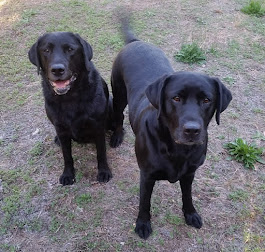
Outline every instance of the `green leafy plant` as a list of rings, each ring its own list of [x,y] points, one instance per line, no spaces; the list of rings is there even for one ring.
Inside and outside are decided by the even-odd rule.
[[[185,44],[181,46],[181,50],[175,55],[175,59],[182,62],[191,64],[193,63],[197,63],[206,60],[206,57],[204,51],[195,43],[191,43],[193,44]]]
[[[261,7],[263,6],[262,5],[260,1],[257,1],[251,0],[248,5],[245,6],[240,10],[244,13],[249,15],[253,15],[259,17],[264,16],[265,12],[265,9]]]
[[[244,140],[240,138],[236,138],[234,142],[227,143],[224,147],[228,150],[229,154],[234,157],[235,160],[243,163],[245,167],[250,169],[254,169],[254,165],[256,162],[265,163],[265,161],[261,159],[261,155],[262,155],[264,149],[263,148],[259,148],[255,145],[253,144],[249,144]]]

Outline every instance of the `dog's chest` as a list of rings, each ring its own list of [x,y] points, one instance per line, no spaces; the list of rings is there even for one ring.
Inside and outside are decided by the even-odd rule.
[[[189,153],[189,155],[185,155],[176,153],[168,153],[161,151],[154,162],[150,161],[152,162],[152,166],[153,168],[151,172],[151,177],[156,180],[167,180],[171,183],[174,183],[179,180],[183,176],[190,173],[194,173],[195,171],[204,161],[205,156],[203,154],[201,155],[192,155],[195,153]]]
[[[158,177],[155,179],[162,180],[167,180],[172,183],[178,181],[181,177],[187,173],[189,173],[191,168],[189,162],[181,157],[180,157],[173,160],[169,158],[161,158],[159,166],[156,167],[154,174],[155,177]]]
[[[103,127],[105,121],[99,119],[104,117],[101,115],[102,111],[96,111],[92,105],[84,102],[79,104],[75,103],[60,103],[56,107],[47,105],[46,111],[49,118],[57,130],[66,130],[70,134],[72,139],[78,142],[89,142],[93,138],[95,134],[98,129]]]

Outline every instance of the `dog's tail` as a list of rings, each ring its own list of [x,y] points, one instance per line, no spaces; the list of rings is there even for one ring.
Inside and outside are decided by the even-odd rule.
[[[121,31],[123,35],[124,41],[127,44],[131,43],[135,41],[139,41],[133,33],[131,28],[130,25],[131,13],[126,12],[125,14],[124,10],[120,15]]]

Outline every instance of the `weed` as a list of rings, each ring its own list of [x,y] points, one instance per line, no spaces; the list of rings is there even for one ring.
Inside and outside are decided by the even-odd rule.
[[[235,161],[242,162],[246,168],[253,169],[255,168],[254,165],[257,162],[264,163],[260,156],[261,156],[263,152],[263,148],[259,148],[255,145],[246,143],[246,141],[240,138],[236,138],[234,142],[227,143],[224,147],[228,150],[229,154],[234,157]]]
[[[260,1],[257,1],[251,0],[248,5],[245,6],[240,10],[244,13],[249,15],[253,15],[257,17],[260,17],[265,15],[265,10],[262,6],[262,5]]]
[[[178,61],[190,64],[197,63],[207,60],[204,52],[196,43],[191,43],[193,44],[185,44],[181,46],[181,50],[175,55],[175,59]]]

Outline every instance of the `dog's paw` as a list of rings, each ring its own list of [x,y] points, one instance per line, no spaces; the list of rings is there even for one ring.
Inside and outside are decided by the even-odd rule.
[[[188,214],[186,213],[184,214],[185,218],[185,220],[187,224],[199,229],[202,227],[202,220],[198,213],[196,212],[194,213]]]
[[[113,133],[110,140],[110,146],[113,148],[115,148],[119,146],[123,141],[124,131],[122,130],[123,131],[115,132]]]
[[[102,183],[106,183],[112,178],[112,174],[110,170],[100,170],[98,173],[97,178],[98,182]]]
[[[63,186],[70,185],[72,185],[75,181],[75,176],[72,174],[67,174],[63,173],[60,178],[59,181]]]
[[[149,221],[143,222],[145,221],[137,220],[136,225],[135,231],[139,236],[139,237],[143,239],[147,239],[150,235],[152,233],[151,222]]]

